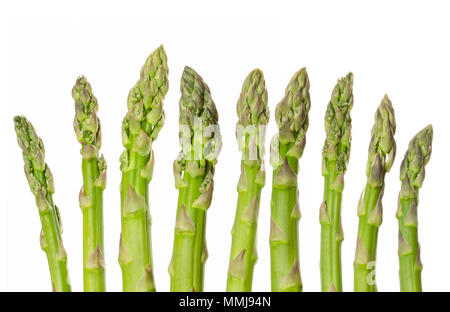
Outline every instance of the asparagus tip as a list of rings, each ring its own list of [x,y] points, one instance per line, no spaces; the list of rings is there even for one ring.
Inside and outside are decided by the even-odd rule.
[[[238,125],[245,127],[249,125],[265,125],[268,123],[269,119],[268,99],[267,90],[263,73],[260,69],[253,69],[247,76],[243,84],[240,96],[237,103]]]

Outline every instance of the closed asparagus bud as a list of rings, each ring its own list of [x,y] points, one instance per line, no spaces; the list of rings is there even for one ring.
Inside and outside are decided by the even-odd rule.
[[[415,198],[417,196],[418,191],[422,185],[425,174],[425,166],[428,162],[431,156],[433,133],[433,129],[431,125],[429,125],[417,134],[411,141],[402,163],[400,178],[403,184],[407,185],[408,189],[410,186]],[[408,191],[404,191],[400,193],[400,197],[408,197]]]
[[[198,74],[191,68],[186,66],[183,72],[181,84],[181,96],[179,104],[180,111],[179,120],[179,124],[188,126],[190,129],[190,138],[194,149],[199,148],[201,159],[208,159],[211,163],[215,162],[220,151],[222,141],[221,138],[218,123],[218,114],[208,86]],[[199,130],[198,126],[202,126],[204,130],[196,137],[196,130]],[[197,142],[201,145],[196,146]]]
[[[237,114],[239,119],[237,124],[245,127],[249,125],[266,125],[269,120],[269,109],[267,104],[268,100],[267,90],[262,70],[256,69],[249,73],[244,82],[237,105]]]
[[[328,158],[328,150],[332,149],[337,153],[335,157],[336,161],[336,168],[332,169],[341,172],[345,172],[346,170],[350,154],[351,132],[351,119],[350,112],[353,106],[353,94],[352,90],[353,82],[353,74],[349,73],[344,78],[339,79],[332,93],[332,96],[327,108],[325,118],[326,139],[323,150],[323,156],[326,161]],[[338,144],[342,148],[338,149]]]
[[[25,172],[32,192],[36,195],[38,191],[42,191],[46,194],[48,190],[49,179],[44,174],[45,181],[40,181],[36,174],[36,171],[44,172],[46,171],[50,172],[50,170],[45,162],[45,150],[41,139],[37,135],[33,126],[24,116],[16,116],[14,120],[18,143],[21,149],[25,166]]]
[[[97,116],[98,107],[97,98],[93,95],[91,86],[84,76],[80,76],[77,80],[72,90],[72,96],[75,102],[75,106],[74,129],[78,140],[82,145],[82,150],[89,146],[95,147],[94,150],[96,154],[101,147],[101,131],[100,122]]]
[[[294,74],[287,87],[283,98],[278,104],[275,111],[275,117],[279,131],[273,138],[271,144],[271,163],[273,167],[273,176],[271,210],[271,235],[270,239],[271,255],[271,285],[272,291],[302,291],[299,263],[299,256],[297,231],[297,225],[300,215],[298,192],[297,185],[298,161],[302,156],[306,141],[306,134],[309,125],[308,114],[310,109],[309,80],[307,70],[303,68]]]
[[[409,145],[400,168],[400,179],[402,183],[401,189],[399,195],[399,206],[396,215],[398,219],[399,227],[399,235],[398,252],[400,267],[400,283],[401,291],[411,292],[422,291],[421,277],[422,265],[420,258],[420,247],[418,241],[418,221],[417,212],[419,189],[421,188],[425,175],[425,167],[430,158],[432,149],[433,129],[430,124],[414,136]]]
[[[243,160],[249,161],[256,161],[256,165],[260,166],[264,151],[265,127],[269,120],[269,109],[267,104],[268,100],[267,91],[263,74],[261,70],[256,69],[249,73],[243,84],[240,96],[237,105],[237,109],[238,121],[236,127],[236,135],[239,147],[243,154]]]
[[[310,84],[306,68],[303,68],[295,73],[289,83],[285,91],[285,95],[276,107],[275,114],[275,118],[279,129],[278,140],[278,144],[274,145],[279,148],[280,144],[289,144],[290,146],[289,150],[281,158],[278,166],[282,165],[283,157],[288,156],[299,159],[302,155],[306,140],[306,134],[309,125],[308,114],[311,106],[309,91]],[[271,154],[280,154],[279,150],[276,151],[272,149]]]
[[[14,124],[19,146],[22,150],[25,172],[31,190],[35,197],[41,221],[42,230],[40,237],[41,246],[46,254],[50,271],[52,286],[52,290],[60,292],[69,292],[71,289],[67,267],[67,256],[61,239],[62,228],[58,209],[53,202],[52,194],[54,193],[53,178],[49,168],[45,162],[45,152],[43,142],[38,136],[32,124],[24,116],[16,116],[14,119]]]
[[[189,132],[182,132],[180,127],[180,144],[183,148],[175,163],[174,167],[177,173],[182,172],[186,169],[190,171],[191,175],[203,175],[214,171],[214,166],[221,148],[222,140],[218,123],[218,114],[208,86],[198,74],[191,68],[186,66],[183,72],[181,83],[181,96],[179,104],[180,113],[179,118],[179,124],[189,129]],[[185,146],[185,141],[189,141],[189,150],[184,150]],[[209,167],[208,172],[204,172],[205,167]],[[211,166],[205,166],[208,162]],[[186,168],[188,162],[190,167]],[[198,170],[198,174],[193,172]],[[194,162],[189,163],[192,159]]]
[[[367,164],[367,176],[370,177],[372,169],[375,164],[377,155],[381,161],[382,168],[384,172],[389,172],[395,158],[396,150],[396,144],[394,138],[396,127],[394,112],[391,102],[387,95],[385,95],[375,114],[375,123],[372,129],[371,135],[372,135],[371,141],[369,147],[369,154]]]
[[[128,108],[128,112],[123,121],[122,128],[122,134],[126,148],[133,141],[129,139],[133,136],[138,136],[142,129],[151,140],[156,139],[161,128],[164,122],[164,112],[162,108],[164,98],[167,93],[169,85],[168,78],[168,74],[167,57],[163,46],[161,46],[150,54],[142,68],[140,74],[140,79],[130,91],[127,102]]]

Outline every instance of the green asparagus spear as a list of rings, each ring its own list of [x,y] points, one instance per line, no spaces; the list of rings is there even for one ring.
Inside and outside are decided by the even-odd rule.
[[[84,290],[88,292],[105,292],[104,246],[103,239],[103,191],[106,185],[106,163],[103,155],[99,156],[99,151],[101,147],[101,131],[100,122],[97,116],[98,107],[97,100],[93,94],[89,83],[84,76],[78,78],[72,90],[72,96],[75,102],[75,109],[74,128],[76,136],[81,145],[83,186],[80,191],[79,200],[83,215],[83,266]]]
[[[353,74],[349,73],[344,77],[339,79],[332,93],[331,99],[326,110],[325,121],[326,138],[323,150],[323,155],[322,174],[324,177],[324,199],[320,208],[321,238],[321,257],[320,262],[322,291],[342,291],[341,264],[341,243],[343,239],[343,233],[340,214],[341,208],[342,193],[344,186],[344,175],[346,170],[350,154],[351,132],[351,121],[350,112],[353,105],[353,95],[352,91],[353,79]]]
[[[271,140],[271,164],[273,168],[273,178],[271,208],[270,246],[271,254],[271,290],[279,292],[295,292],[302,291],[302,284],[299,265],[298,234],[298,221],[300,217],[298,190],[298,162],[302,155],[306,141],[306,133],[309,125],[308,114],[310,109],[309,80],[306,69],[304,68],[294,74],[285,91],[285,95],[276,108],[275,116],[279,131]]]
[[[376,292],[375,269],[378,229],[382,222],[382,200],[384,188],[384,179],[385,175],[391,168],[395,158],[396,152],[396,144],[394,138],[396,127],[394,112],[391,102],[386,94],[385,95],[375,114],[375,123],[372,129],[366,170],[367,180],[366,186],[361,196],[358,206],[359,225],[354,266],[354,290],[361,292]]]
[[[174,170],[175,186],[179,190],[179,194],[174,239],[173,253],[169,269],[171,280],[171,291],[203,291],[203,274],[207,253],[205,237],[206,212],[211,203],[213,190],[213,178],[215,166],[222,142],[218,122],[218,114],[208,86],[198,74],[191,68],[185,66],[181,81],[181,96],[179,105],[180,143],[182,150],[174,163]]]
[[[121,156],[121,169],[122,173],[121,192],[121,201],[122,229],[120,241],[119,262],[122,268],[123,284],[123,290],[128,292],[141,291],[155,291],[155,286],[153,278],[153,267],[151,249],[150,217],[148,195],[148,186],[152,176],[154,160],[152,145],[164,123],[163,100],[168,90],[168,75],[167,58],[163,46],[152,52],[141,69],[140,79],[131,90],[128,97],[128,111],[123,121],[122,128],[122,139],[125,149]]]
[[[400,177],[402,184],[399,197],[398,209],[396,215],[399,223],[398,246],[398,252],[400,268],[400,284],[402,292],[422,292],[421,278],[422,264],[420,258],[420,245],[418,242],[418,224],[417,211],[419,190],[421,187],[425,177],[425,166],[428,162],[430,158],[432,149],[433,129],[431,124],[421,131],[410,141],[408,149],[401,164],[400,171]]]
[[[16,116],[14,119],[15,129],[19,145],[22,150],[25,174],[32,192],[36,199],[36,204],[38,208],[42,227],[40,238],[41,246],[47,256],[50,272],[53,291],[60,292],[70,292],[71,289],[67,267],[67,256],[63,245],[61,233],[62,229],[60,215],[57,207],[53,201],[52,195],[54,192],[54,183],[51,171],[45,162],[45,152],[42,140],[38,137],[32,124],[23,116]]]
[[[254,69],[245,80],[237,105],[238,122],[236,126],[236,132],[239,148],[242,154],[241,167],[241,174],[237,188],[239,194],[234,225],[232,231],[232,243],[229,266],[228,276],[227,291],[249,292],[252,288],[253,268],[257,259],[256,246],[256,233],[261,191],[265,182],[265,172],[263,160],[264,153],[265,127],[269,120],[269,109],[267,105],[267,91],[263,74],[259,69]]]

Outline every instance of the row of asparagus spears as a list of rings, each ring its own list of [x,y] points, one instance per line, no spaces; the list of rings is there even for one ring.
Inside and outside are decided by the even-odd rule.
[[[171,291],[203,291],[204,264],[208,256],[205,237],[206,214],[212,200],[215,167],[222,143],[217,111],[208,86],[192,68],[185,67],[181,78],[179,114],[181,152],[173,164],[175,185],[179,192],[172,257],[169,267]],[[163,100],[168,90],[168,65],[164,49],[161,45],[147,59],[141,70],[140,78],[128,95],[128,111],[122,122],[122,141],[125,148],[120,158],[121,180],[121,227],[119,261],[122,270],[124,291],[155,291],[151,242],[151,220],[149,206],[149,189],[154,163],[153,145],[164,122]],[[270,162],[273,168],[270,228],[271,291],[297,292],[302,290],[299,260],[298,223],[300,216],[298,186],[299,160],[303,154],[309,122],[308,113],[310,109],[309,80],[306,68],[295,73],[274,113],[278,129],[270,143]],[[256,68],[245,79],[237,105],[236,137],[241,155],[241,174],[237,185],[238,197],[228,271],[227,291],[251,291],[254,265],[257,260],[256,241],[260,195],[265,183],[265,168],[264,159],[265,127],[269,120],[268,98],[263,73]],[[341,248],[343,233],[340,217],[344,177],[349,159],[351,143],[351,111],[353,104],[353,74],[349,73],[337,82],[326,110],[325,121],[326,138],[322,154],[323,159],[324,195],[319,212],[321,228],[321,249],[320,266],[322,291],[342,291]],[[105,273],[102,194],[106,186],[106,160],[100,153],[102,137],[96,97],[85,77],[79,77],[72,91],[75,107],[74,130],[81,147],[83,184],[79,194],[79,202],[83,217],[83,269],[85,291],[105,291]],[[357,208],[359,223],[354,264],[354,291],[376,291],[375,267],[378,229],[382,222],[382,201],[385,175],[392,167],[396,152],[395,134],[396,126],[393,107],[386,94],[375,114],[375,123],[372,129],[366,171],[367,181]],[[13,118],[19,145],[22,150],[26,177],[37,204],[42,226],[40,243],[47,256],[53,291],[71,291],[66,256],[62,240],[61,215],[52,198],[54,184],[51,172],[45,161],[44,145],[30,122],[22,115]],[[421,265],[417,228],[418,193],[425,176],[425,166],[430,159],[433,130],[428,125],[411,140],[400,167],[401,190],[399,194],[397,215],[399,227],[398,245],[401,291],[421,291]]]

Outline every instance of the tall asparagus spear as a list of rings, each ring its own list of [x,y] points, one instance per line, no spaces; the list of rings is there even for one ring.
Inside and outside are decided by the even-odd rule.
[[[400,268],[400,281],[401,291],[406,292],[422,292],[421,278],[422,264],[420,258],[420,246],[418,242],[418,233],[417,229],[418,223],[417,215],[418,197],[419,192],[425,177],[425,166],[428,162],[430,158],[432,149],[433,129],[431,124],[417,134],[410,142],[400,168],[400,177],[402,184],[399,196],[399,200],[398,209],[396,214],[399,224],[399,233],[398,252]]]
[[[72,96],[75,102],[75,107],[74,128],[76,136],[81,145],[83,186],[80,191],[79,200],[83,215],[83,266],[84,290],[90,292],[100,292],[105,290],[104,248],[103,237],[103,191],[106,186],[106,162],[103,155],[99,156],[99,151],[101,147],[101,131],[100,122],[97,116],[98,107],[97,100],[93,94],[90,84],[85,77],[81,76],[77,80],[72,90]]]
[[[211,203],[213,190],[213,178],[215,166],[222,142],[218,122],[218,114],[208,86],[198,74],[191,68],[185,66],[181,81],[181,96],[179,105],[180,143],[182,150],[174,163],[174,172],[175,184],[179,192],[173,251],[171,262],[169,266],[169,272],[171,279],[171,291],[203,291],[203,272],[207,254],[205,238],[206,212]]]
[[[153,269],[151,249],[150,217],[148,195],[148,186],[152,176],[154,160],[152,145],[164,123],[163,100],[168,90],[168,75],[167,58],[163,46],[152,52],[141,69],[141,78],[131,90],[128,97],[128,111],[123,121],[122,128],[122,139],[125,149],[121,156],[121,162],[122,180],[121,184],[122,228],[120,243],[119,260],[122,269],[123,291],[155,291],[152,268]]]
[[[15,116],[14,121],[18,143],[22,151],[24,163],[25,174],[32,192],[36,199],[36,204],[38,208],[42,227],[40,238],[41,246],[47,256],[50,272],[53,291],[60,292],[70,292],[71,289],[67,267],[67,256],[63,245],[61,233],[62,229],[60,215],[57,207],[53,201],[52,195],[54,192],[54,183],[51,171],[45,162],[45,152],[42,140],[38,137],[32,124],[23,116]]]
[[[323,150],[323,157],[322,174],[324,177],[324,199],[320,208],[321,238],[321,257],[320,262],[322,291],[342,291],[341,264],[341,243],[343,239],[343,233],[340,216],[342,193],[344,186],[344,176],[347,166],[350,154],[351,132],[351,121],[350,112],[353,105],[353,95],[352,91],[353,79],[353,74],[349,73],[344,77],[339,79],[332,93],[331,99],[326,110],[325,121],[326,138]]]
[[[376,291],[375,273],[375,266],[378,230],[382,220],[382,200],[384,188],[384,179],[385,175],[391,168],[395,158],[396,150],[396,144],[394,138],[396,127],[394,112],[391,102],[386,94],[385,95],[375,114],[375,123],[372,129],[366,170],[367,180],[366,186],[361,196],[358,206],[359,225],[354,266],[354,290],[362,292],[372,292]]]
[[[306,141],[306,134],[309,124],[308,115],[310,107],[309,80],[306,69],[304,68],[294,74],[285,91],[285,95],[276,108],[275,116],[279,131],[271,140],[271,163],[273,167],[273,178],[271,208],[270,246],[271,254],[271,285],[272,291],[294,292],[302,290],[302,284],[300,275],[298,243],[298,232],[297,225],[300,218],[298,191],[297,186],[298,162],[302,155]]]
[[[232,243],[228,275],[227,291],[251,291],[254,265],[257,259],[256,246],[256,233],[261,191],[265,182],[265,172],[263,160],[264,153],[265,127],[269,120],[269,109],[267,105],[267,91],[263,74],[259,69],[254,69],[245,80],[237,105],[238,122],[236,126],[236,134],[240,151],[242,152],[241,173],[237,188],[239,194],[235,219],[232,234]]]

